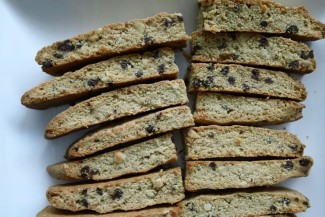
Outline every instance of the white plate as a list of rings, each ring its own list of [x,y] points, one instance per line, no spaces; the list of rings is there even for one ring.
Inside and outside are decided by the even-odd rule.
[[[63,160],[64,151],[71,142],[85,132],[81,132],[52,141],[48,141],[43,138],[44,130],[48,121],[67,106],[63,106],[42,111],[27,109],[20,104],[20,98],[25,91],[41,82],[48,80],[52,77],[43,73],[34,60],[37,51],[44,46],[56,41],[103,26],[108,23],[146,17],[161,11],[183,13],[188,34],[195,29],[196,0],[118,0],[114,1],[102,0],[89,1],[85,0],[72,1],[66,0],[0,0],[0,57],[1,61],[0,132],[1,155],[0,160],[2,178],[0,182],[0,217],[19,216],[33,216],[48,204],[45,195],[48,186],[61,182],[49,177],[46,171],[46,166]],[[315,164],[309,177],[305,178],[292,179],[283,184],[300,191],[310,198],[312,207],[307,212],[298,216],[313,217],[322,215],[325,204],[325,190],[324,185],[325,157],[325,118],[324,114],[325,102],[324,98],[325,92],[325,60],[325,40],[311,43],[311,47],[315,50],[315,55],[318,62],[318,68],[314,73],[305,76],[301,79],[308,89],[309,95],[305,103],[304,118],[296,122],[279,126],[297,134],[307,146],[305,154],[314,157]],[[325,22],[325,0],[319,0],[305,1],[301,0],[290,1],[290,5],[305,5],[315,17]],[[177,61],[183,75],[187,64],[182,56],[178,54]]]

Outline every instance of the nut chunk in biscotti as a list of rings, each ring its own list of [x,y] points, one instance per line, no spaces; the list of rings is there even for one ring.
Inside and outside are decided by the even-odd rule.
[[[209,92],[232,93],[250,95],[263,96],[275,98],[291,99],[297,101],[303,101],[306,97],[307,94],[304,85],[296,79],[283,72],[250,67],[232,64],[192,63],[190,67],[189,88],[189,92]]]
[[[307,177],[314,161],[309,157],[300,157],[300,158],[280,160],[249,161],[188,161],[186,165],[185,188],[188,191],[196,191],[206,189],[212,189],[216,190],[238,188],[245,188],[263,186],[269,186],[278,184],[290,178],[297,177]]]
[[[118,87],[127,86],[131,84],[143,83],[150,80],[176,79],[179,70],[177,66],[174,62],[175,58],[174,51],[170,48],[162,48],[142,54],[133,54],[114,57],[108,60],[86,66],[77,71],[65,73],[64,75],[43,83],[29,90],[23,95],[21,100],[22,104],[30,108],[37,109],[45,109],[54,106],[76,101],[83,98]],[[162,71],[159,67],[163,68]]]
[[[108,152],[81,160],[62,162],[48,167],[47,170],[51,176],[61,179],[74,180],[106,180],[115,178],[123,175],[140,173],[144,173],[159,166],[164,164],[176,162],[177,158],[175,144],[171,141],[172,134],[168,132],[168,134],[152,139],[121,149],[110,152]]]
[[[89,133],[72,144],[68,149],[65,157],[68,159],[72,159],[84,157],[124,143],[133,141],[178,129],[194,126],[194,120],[189,107],[187,106],[179,106],[166,109],[130,120],[118,125],[105,127]]]
[[[199,5],[200,5],[197,25],[198,29],[213,32],[250,32],[282,35],[300,40],[317,40],[325,38],[325,25],[319,21],[311,17],[308,12],[304,7],[287,7],[272,1],[260,0],[199,0]]]
[[[243,125],[261,126],[265,125],[278,124],[295,121],[302,118],[302,110],[305,106],[294,101],[277,99],[269,99],[250,97],[213,93],[199,93],[197,97],[194,115],[195,123],[202,124],[232,125],[238,124]]]
[[[156,82],[152,84],[141,84],[116,90],[99,95],[77,104],[71,107],[59,114],[50,121],[45,132],[45,137],[49,139],[56,138],[71,133],[80,129],[87,128],[94,125],[118,119],[123,117],[127,117],[141,113],[157,109],[171,106],[184,104],[188,102],[185,85],[183,80],[177,80]]]
[[[306,44],[281,37],[266,37],[262,35],[250,33],[221,33],[199,32],[193,32],[191,40],[191,45],[193,56],[192,58],[193,62],[229,63],[233,63],[259,67],[266,67],[281,70],[299,74],[304,74],[314,72],[316,65],[313,52]]]
[[[35,61],[42,66],[43,71],[53,75],[60,75],[68,71],[78,69],[85,65],[116,55],[133,52],[142,51],[148,48],[161,47],[168,47],[179,48],[186,47],[188,37],[186,33],[182,14],[178,13],[171,14],[165,13],[159,13],[151,17],[144,19],[134,20],[124,23],[116,23],[107,25],[90,32],[72,37],[72,38],[56,42],[53,44],[43,48],[38,52]]]
[[[193,217],[202,216],[207,217],[211,216],[226,217],[262,216],[265,215],[305,212],[310,206],[308,198],[296,191],[284,188],[274,187],[262,188],[258,189],[242,190],[226,193],[217,193],[219,194],[212,193],[205,195],[200,195],[184,200],[178,204],[182,211],[181,217]]]
[[[89,184],[63,185],[50,187],[47,192],[47,197],[51,205],[57,208],[73,211],[90,210],[102,213],[111,212],[115,210],[134,210],[160,204],[173,204],[180,201],[184,198],[184,189],[182,181],[181,168],[170,169],[170,170],[153,173],[146,175],[112,181]]]
[[[305,145],[294,135],[286,131],[246,126],[224,126],[210,125],[208,126],[192,127],[187,130],[184,135],[187,160],[197,160],[219,158],[257,157],[295,158],[303,156]]]

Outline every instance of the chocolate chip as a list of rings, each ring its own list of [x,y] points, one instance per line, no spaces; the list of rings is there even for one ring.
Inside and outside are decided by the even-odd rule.
[[[241,11],[242,7],[241,5],[238,5],[234,6],[233,10],[234,8],[234,12],[236,12],[236,13]]]
[[[87,208],[88,208],[89,204],[87,200],[87,199],[84,198],[80,200],[75,201],[78,203]]]
[[[161,74],[165,72],[165,65],[164,64],[160,64],[159,66],[158,64],[157,70],[159,74]]]
[[[292,170],[294,166],[294,164],[290,161],[286,161],[286,162],[283,166],[284,168],[288,170]]]
[[[153,53],[151,53],[153,58],[158,59],[160,57],[160,53],[158,49],[155,50],[151,52]]]
[[[287,205],[288,207],[291,202],[289,198],[283,198],[283,200],[282,201],[284,205],[285,203],[286,207]]]
[[[249,90],[250,89],[249,85],[248,85],[244,83],[243,85],[242,83],[242,88],[244,92]]]
[[[312,60],[314,57],[314,51],[312,50],[310,51],[309,52],[309,56]]]
[[[77,43],[79,44],[76,44],[76,48],[79,49],[83,46],[81,43]]]
[[[224,49],[228,47],[227,43],[225,42],[223,42],[216,48],[220,49]]]
[[[308,207],[309,207],[309,202],[307,201],[303,201],[303,204]]]
[[[261,47],[265,47],[264,48],[269,46],[269,43],[267,38],[261,38],[259,42],[259,46]]]
[[[96,193],[100,195],[103,195],[103,190],[102,189],[97,187],[96,189]]]
[[[268,84],[272,84],[273,82],[274,81],[270,78],[268,77],[264,79],[264,82]]]
[[[57,53],[57,52],[53,54],[53,56],[59,59],[62,59],[63,58],[63,54],[61,53]]]
[[[210,162],[209,165],[210,168],[215,171],[217,167],[216,163],[214,162]]]
[[[222,68],[220,72],[224,75],[227,75],[228,74],[230,70],[229,71],[229,66],[226,66]]]
[[[178,21],[183,22],[183,20],[184,20],[182,16],[177,15]]]
[[[212,86],[214,80],[214,76],[207,76],[207,79],[202,81],[202,85],[206,88],[208,88]]]
[[[299,159],[299,164],[304,167],[305,167],[309,166],[310,162],[308,159],[301,159],[300,161]]]
[[[130,66],[131,64],[129,60],[122,60],[121,62],[120,60],[120,65],[122,69],[127,69],[129,64]]]
[[[135,74],[135,76],[139,78],[143,76],[143,72],[141,71],[137,71]]]
[[[123,191],[119,189],[115,189],[112,195],[111,194],[111,199],[115,200],[118,199],[122,198],[123,194]]]
[[[235,110],[229,108],[225,105],[220,106],[225,110],[226,110],[227,114],[229,114]]]
[[[296,60],[289,63],[289,68],[294,69],[299,69],[299,62],[300,61]]]
[[[228,80],[229,84],[234,85],[235,83],[235,78],[231,76],[228,78]]]
[[[144,41],[145,45],[152,45],[153,43],[153,37],[151,36],[145,35],[144,37]]]
[[[152,133],[156,131],[155,126],[151,124],[149,124],[145,129],[148,133]]]
[[[210,138],[214,138],[214,133],[210,132],[208,134],[209,139]]]
[[[158,113],[156,116],[156,119],[159,120],[161,119],[162,113]]]
[[[192,46],[191,54],[192,53],[193,54],[197,51],[201,49],[201,46],[197,45],[196,45]]]
[[[115,109],[113,109],[113,113],[116,114],[117,112],[117,110]]]
[[[233,60],[236,60],[241,56],[237,54],[233,54],[232,57]]]
[[[268,26],[268,22],[266,21],[261,21],[260,24],[261,27],[267,27]]]
[[[252,76],[250,77],[258,81],[259,80],[259,76],[260,74],[259,70],[255,69],[252,70]]]
[[[58,50],[60,50],[66,52],[72,51],[76,48],[75,47],[70,40],[65,40],[63,43],[58,46]]]
[[[100,80],[99,78],[95,79],[89,79],[87,82],[88,86],[95,87],[98,83]]]
[[[192,86],[195,88],[198,88],[202,86],[202,80],[198,79],[194,79],[193,84],[192,82]]]
[[[170,27],[174,25],[175,25],[175,20],[171,19],[171,20],[164,18],[164,23],[165,27]]]
[[[190,202],[185,205],[189,210],[193,212],[196,211],[196,207],[195,207],[194,203]]]
[[[289,145],[289,148],[293,151],[297,151],[298,149],[298,145],[294,144],[293,145]]]
[[[84,167],[80,169],[80,173],[82,178],[84,179],[88,179],[87,180],[92,178],[92,176],[98,174],[99,172],[100,171],[90,169],[90,167],[88,166],[84,166]]]
[[[84,196],[87,196],[87,189],[83,189],[85,190],[82,190],[81,194]]]
[[[296,25],[292,25],[290,26],[286,29],[286,33],[289,34],[295,34],[299,32],[299,30],[297,26]]]
[[[311,59],[314,58],[314,54],[312,50],[310,51],[308,52],[310,53],[306,53],[303,51],[301,52],[300,57],[305,60],[309,59],[310,57]]]
[[[210,65],[206,67],[209,71],[213,71],[215,68],[213,64],[211,63],[212,64],[208,64]]]
[[[43,67],[45,68],[49,68],[53,67],[53,65],[52,60],[46,60],[42,62]]]
[[[271,205],[270,208],[271,211],[273,212],[277,211],[277,207],[275,205]]]

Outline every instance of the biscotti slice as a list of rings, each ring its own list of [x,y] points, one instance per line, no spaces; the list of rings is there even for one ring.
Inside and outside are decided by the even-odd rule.
[[[49,123],[45,132],[45,137],[51,139],[59,137],[81,129],[120,118],[138,114],[143,112],[176,105],[184,104],[188,102],[184,81],[179,79],[180,80],[164,81],[158,82],[151,84],[141,84],[111,91],[89,99],[69,108],[56,116]]]
[[[303,7],[287,7],[272,1],[258,0],[199,0],[199,5],[200,5],[197,25],[199,29],[216,33],[217,32],[249,32],[273,34],[279,35],[282,34],[286,36],[300,40],[314,40],[323,39],[325,36],[325,25],[310,16],[307,10]]]
[[[179,203],[179,205],[182,210],[181,217],[195,217],[199,216],[206,217],[212,216],[225,217],[235,217],[258,216],[271,214],[294,213],[304,212],[310,206],[308,198],[296,191],[290,189],[270,187],[270,188],[237,191],[232,193],[201,195],[187,199]]]
[[[195,62],[229,63],[233,63],[259,67],[265,67],[277,69],[300,74],[306,74],[314,71],[316,67],[313,51],[305,44],[300,42],[294,41],[290,39],[281,37],[266,37],[262,35],[250,33],[221,33],[199,32],[194,32],[192,35],[191,44],[193,56],[192,59]]]
[[[67,73],[62,76],[41,84],[28,91],[23,95],[21,100],[22,104],[30,108],[39,109],[45,109],[54,106],[76,101],[76,100],[91,96],[97,93],[103,92],[118,87],[144,82],[150,80],[175,79],[178,74],[178,67],[174,62],[175,58],[173,50],[170,48],[163,48],[141,54],[133,54],[115,57],[108,60],[86,66],[79,70]]]
[[[184,133],[186,153],[187,160],[196,160],[216,158],[224,158],[235,157],[239,158],[252,157],[265,157],[292,158],[301,157],[303,154],[305,146],[301,142],[296,136],[284,130],[277,130],[262,128],[243,126],[223,126],[211,125],[209,126],[192,127]]]
[[[283,72],[260,69],[238,65],[198,63],[194,63],[190,65],[189,87],[189,92],[213,92],[246,94],[260,96],[289,99],[299,101],[303,101],[307,95],[305,87],[302,83]]]
[[[61,179],[80,180],[107,180],[129,174],[142,173],[146,172],[159,166],[165,164],[175,162],[177,159],[175,144],[171,141],[172,134],[168,132],[168,134],[149,140],[121,149],[112,152],[108,152],[95,156],[81,160],[75,161],[62,162],[48,167],[47,170],[51,176]]]
[[[68,159],[73,159],[87,156],[114,146],[140,139],[146,138],[146,137],[163,133],[178,129],[194,126],[194,120],[189,107],[185,106],[176,107],[170,108],[127,121],[122,124],[114,126],[109,126],[89,133],[72,144],[68,149],[65,157]]]
[[[162,171],[146,175],[113,181],[88,184],[54,186],[49,188],[47,192],[47,197],[52,206],[60,209],[64,209],[72,211],[91,210],[101,213],[111,212],[117,210],[132,210],[139,209],[158,204],[173,204],[180,201],[184,198],[184,189],[182,181],[181,168],[176,168],[165,171]]]
[[[294,121],[302,118],[302,113],[303,105],[294,101],[275,99],[268,99],[251,97],[247,97],[223,94],[215,93],[198,93],[196,104],[196,109],[194,113],[194,117],[195,123],[202,124],[232,125],[236,124],[247,125],[257,125],[255,126],[266,125],[279,124]]]
[[[275,160],[253,161],[188,161],[186,165],[185,188],[188,191],[196,191],[206,189],[211,189],[218,190],[222,189],[243,188],[274,185],[294,177],[303,177],[308,176],[309,171],[313,164],[312,158],[308,157],[301,157],[289,160]]]
[[[121,212],[117,212],[104,214],[100,214],[92,213],[84,211],[80,212],[72,212],[70,211],[57,209],[51,206],[45,207],[42,211],[37,214],[37,217],[67,217],[71,216],[92,217],[98,217],[96,216],[105,217],[179,217],[181,212],[180,208],[174,206],[170,206],[153,208],[149,208],[137,211]]]
[[[159,13],[151,17],[144,19],[133,20],[125,23],[118,23],[110,24],[87,33],[75,36],[69,39],[56,42],[49,46],[42,48],[37,54],[35,59],[38,64],[42,65],[43,71],[53,75],[59,75],[71,70],[77,69],[87,64],[95,62],[116,55],[127,53],[142,51],[148,48],[155,47],[168,47],[179,48],[186,47],[186,42],[188,38],[185,29],[182,14],[178,13],[171,14],[165,13]]]

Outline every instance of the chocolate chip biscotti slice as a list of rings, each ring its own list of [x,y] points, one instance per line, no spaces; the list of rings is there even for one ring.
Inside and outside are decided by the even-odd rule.
[[[51,176],[61,179],[80,180],[107,180],[129,174],[144,173],[161,165],[174,162],[177,160],[175,144],[171,141],[172,134],[168,132],[168,134],[152,139],[140,143],[121,149],[110,152],[108,152],[95,156],[81,160],[75,161],[62,162],[48,167],[47,170]]]
[[[198,23],[197,25],[199,29],[216,33],[217,32],[251,32],[273,34],[279,35],[282,34],[289,37],[301,40],[314,40],[323,39],[325,36],[325,25],[310,16],[307,10],[303,7],[287,7],[272,1],[260,0],[199,0],[199,7]]]
[[[188,38],[185,29],[182,14],[178,13],[171,14],[165,13],[159,13],[151,17],[144,19],[134,20],[124,23],[117,23],[111,24],[87,33],[75,36],[69,39],[57,42],[49,46],[42,48],[37,54],[35,61],[42,66],[43,71],[53,75],[59,75],[71,70],[77,69],[87,64],[95,62],[116,55],[133,52],[142,51],[150,47],[161,47],[165,46],[169,47],[178,48],[186,47],[186,42]]]
[[[178,66],[174,63],[175,59],[174,51],[170,48],[163,48],[141,54],[133,54],[114,57],[108,60],[86,66],[79,70],[73,72],[69,72],[60,77],[54,79],[43,83],[35,87],[28,91],[23,95],[21,100],[22,104],[30,108],[39,109],[45,109],[54,106],[76,101],[83,98],[118,87],[125,86],[132,84],[141,83],[145,82],[149,80],[175,79],[178,74]]]
[[[313,161],[311,157],[301,157],[296,159],[286,160],[275,160],[253,161],[188,161],[186,165],[185,188],[188,191],[196,191],[206,189],[213,189],[218,190],[222,189],[243,188],[274,185],[294,177],[303,177],[308,176],[310,168],[312,167]]]
[[[194,63],[190,65],[189,88],[189,92],[211,92],[232,93],[245,94],[278,98],[290,99],[298,101],[303,101],[306,97],[307,94],[304,85],[284,72],[267,70],[263,69],[255,68],[232,64],[218,64],[198,63]]]
[[[293,213],[305,212],[309,206],[309,200],[305,196],[298,192],[290,189],[270,187],[271,188],[266,188],[237,191],[230,193],[223,193],[196,196],[185,200],[179,203],[179,205],[182,210],[181,217],[195,217],[199,216],[206,217],[212,216],[225,217],[236,217],[257,216],[274,214]]]
[[[178,129],[194,126],[194,120],[189,107],[185,106],[176,107],[170,108],[127,121],[119,125],[105,127],[87,134],[72,144],[68,149],[65,157],[68,159],[73,159],[87,156],[98,152],[124,143],[146,138],[146,137],[163,133]]]
[[[179,79],[180,80],[164,81],[158,82],[151,84],[141,84],[111,91],[89,99],[69,108],[56,116],[49,123],[45,132],[45,137],[51,139],[65,135],[83,128],[87,128],[94,125],[141,113],[170,106],[184,104],[188,102],[184,81]]]
[[[277,99],[268,99],[251,97],[247,97],[223,94],[215,93],[198,93],[194,115],[194,119],[196,123],[201,124],[233,125],[235,124],[246,125],[257,125],[255,126],[278,124],[294,121],[302,118],[302,110],[305,105],[293,101]]]
[[[179,217],[181,212],[180,208],[173,206],[160,207],[143,209],[138,211],[120,212],[109,213],[105,214],[100,214],[92,213],[84,211],[80,212],[72,212],[70,211],[57,209],[51,206],[45,207],[42,211],[37,214],[37,217],[67,217],[71,216],[90,217],[99,217],[97,216],[104,217]]]
[[[69,185],[54,186],[49,188],[47,192],[47,197],[52,206],[58,208],[72,211],[91,210],[101,213],[111,212],[117,210],[132,210],[139,209],[158,204],[173,204],[180,201],[184,198],[184,190],[182,181],[181,168],[176,168],[165,171],[162,171],[146,175],[124,179],[114,181],[89,184]]]
[[[287,131],[244,126],[224,126],[210,125],[208,126],[193,127],[184,132],[186,154],[187,160],[194,160],[218,158],[225,158],[234,157],[238,158],[253,157],[266,157],[291,158],[302,157],[305,147],[297,137]]]
[[[250,33],[221,33],[199,32],[194,32],[192,35],[191,44],[193,56],[192,59],[195,62],[229,63],[233,63],[259,67],[267,67],[291,72],[299,74],[306,74],[314,71],[316,67],[313,51],[305,44],[300,42],[294,41],[290,39],[281,37],[266,37],[262,35]]]

